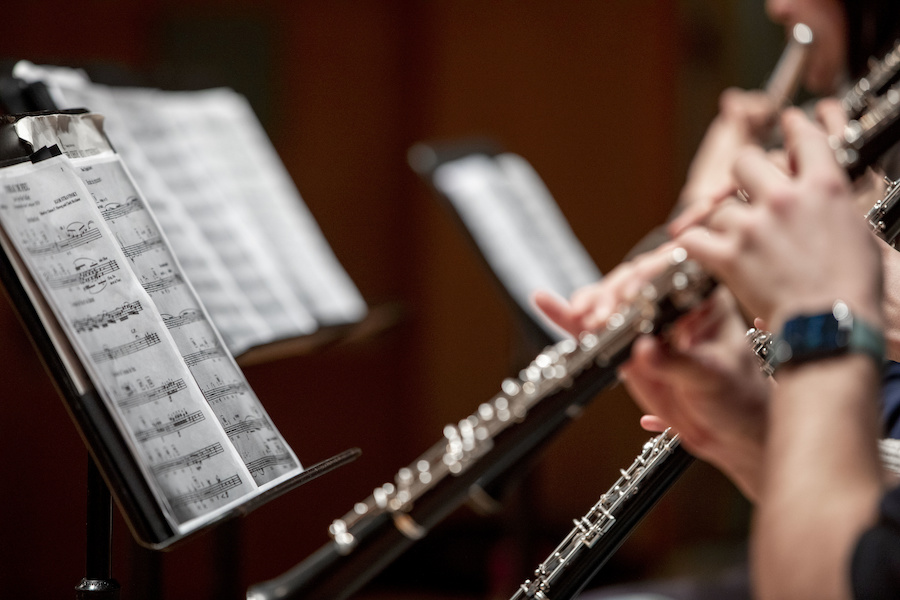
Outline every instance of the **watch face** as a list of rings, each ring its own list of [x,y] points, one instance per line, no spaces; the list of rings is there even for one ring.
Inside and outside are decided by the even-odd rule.
[[[773,349],[772,370],[787,362],[798,363],[809,360],[829,357],[850,352],[861,353],[871,357],[880,365],[884,358],[885,344],[883,333],[879,329],[870,326],[862,320],[854,319],[845,303],[838,301],[834,305],[831,313],[798,316],[786,322],[782,334],[774,344]]]
[[[803,316],[792,319],[785,324],[782,337],[788,348],[780,348],[776,350],[777,354],[788,353],[787,357],[776,355],[776,360],[782,362],[789,360],[797,361],[828,356],[840,353],[846,350],[848,339],[848,331],[841,326],[841,322],[830,312],[818,315],[810,316]]]

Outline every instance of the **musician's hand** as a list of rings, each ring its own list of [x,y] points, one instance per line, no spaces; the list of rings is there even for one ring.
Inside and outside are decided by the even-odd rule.
[[[669,425],[680,434],[686,449],[724,471],[741,489],[748,498],[756,498],[766,425],[766,411],[770,382],[760,371],[759,363],[746,340],[746,327],[731,295],[721,287],[703,306],[680,319],[673,327],[666,341],[650,336],[641,337],[634,346],[631,359],[620,370],[625,386],[637,404],[650,415],[642,418],[641,425],[654,431]]]
[[[782,127],[792,170],[788,174],[769,161],[759,148],[747,148],[736,164],[735,175],[739,185],[749,193],[750,203],[733,202],[722,204],[707,221],[707,227],[690,229],[678,240],[691,256],[728,286],[749,313],[764,319],[775,332],[779,331],[785,320],[798,314],[828,310],[836,299],[842,299],[858,314],[877,326],[881,323],[879,303],[881,283],[880,258],[874,239],[869,233],[853,201],[853,191],[845,173],[836,162],[824,131],[798,111],[791,109],[783,114]]]
[[[750,145],[758,145],[770,129],[775,117],[775,106],[763,92],[728,89],[720,96],[720,111],[709,127],[689,169],[687,179],[678,200],[683,212],[669,224],[669,232],[673,236],[702,221],[719,202],[735,193],[736,187],[731,169],[734,161],[743,149]]]
[[[540,309],[550,321],[575,336],[582,332],[595,330],[603,326],[620,305],[633,299],[644,285],[665,270],[669,265],[671,250],[676,246],[672,243],[665,243],[654,250],[637,256],[619,265],[603,277],[600,281],[577,290],[568,302],[549,292],[537,292],[532,299],[536,307]]]

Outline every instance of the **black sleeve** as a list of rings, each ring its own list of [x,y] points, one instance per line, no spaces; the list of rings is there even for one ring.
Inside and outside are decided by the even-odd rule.
[[[889,438],[900,439],[900,362],[887,361],[882,374],[882,411],[884,435]]]
[[[900,596],[900,486],[886,493],[881,502],[878,522],[861,536],[853,555],[851,569],[851,583],[855,600],[897,600]]]

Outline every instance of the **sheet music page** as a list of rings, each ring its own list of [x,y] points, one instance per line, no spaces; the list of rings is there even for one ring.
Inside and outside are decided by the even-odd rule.
[[[223,186],[208,173],[200,156],[183,133],[194,125],[181,113],[169,108],[170,95],[160,92],[117,88],[111,90],[135,142],[140,145],[149,161],[184,206],[233,275],[254,306],[275,331],[288,338],[312,333],[319,325],[279,274],[252,224],[246,222]]]
[[[0,170],[3,186],[0,198],[0,219],[37,280],[112,412],[135,449],[139,462],[177,530],[185,531],[256,492],[303,471],[299,461],[276,429],[230,355],[183,274],[159,226],[118,157],[104,144],[97,115],[53,116],[22,119],[16,124],[22,138],[41,146],[55,143],[77,158],[56,157],[33,165],[27,163]]]
[[[157,174],[156,170],[149,166],[139,153],[130,152],[122,158],[163,229],[184,271],[223,337],[230,352],[236,356],[252,347],[269,341],[276,335],[271,326],[252,303],[195,222]]]
[[[234,201],[235,209],[243,214],[244,223],[254,223],[258,242],[273,256],[283,278],[322,325],[360,321],[368,310],[362,297],[336,258],[285,169],[246,99],[230,89],[218,88],[204,91],[168,94],[172,101],[168,105],[169,109],[184,114],[179,121],[192,123],[182,131],[206,166],[212,178],[229,186],[229,198]]]
[[[524,236],[534,244],[542,264],[541,269],[558,281],[558,286],[551,289],[567,299],[575,290],[601,279],[601,273],[575,234],[547,187],[532,166],[520,156],[512,153],[504,153],[493,157],[519,200],[521,225],[520,230]]]
[[[537,290],[553,291],[567,298],[576,288],[600,278],[600,273],[571,231],[545,187],[527,163],[508,155],[500,159],[481,154],[473,154],[441,165],[433,173],[434,184],[451,202],[465,223],[486,259],[515,301],[554,339],[561,339],[563,334],[547,322],[531,304],[530,297]]]
[[[277,337],[270,325],[256,309],[185,208],[145,157],[141,149],[124,126],[126,119],[121,115],[106,86],[92,84],[83,74],[67,68],[37,67],[23,60],[15,68],[29,80],[47,80],[56,102],[61,106],[80,107],[93,107],[94,112],[104,115],[104,131],[114,142],[117,153],[128,166],[130,172],[161,225],[184,271],[206,308],[232,354],[237,355],[254,346],[268,342]]]
[[[103,105],[103,110],[113,117],[107,126],[109,138],[117,148],[121,145],[129,167],[135,155],[142,159],[135,177],[143,184],[150,171],[158,182],[163,182],[174,203],[181,206],[235,282],[239,290],[265,324],[269,336],[256,338],[251,345],[310,334],[318,328],[318,323],[284,277],[279,262],[271,252],[268,234],[259,232],[254,220],[248,220],[229,193],[234,191],[228,180],[218,180],[209,173],[203,153],[217,151],[209,146],[199,149],[190,143],[192,132],[203,117],[198,105],[188,112],[178,109],[194,92],[164,92],[156,89],[107,87],[93,84],[83,74],[62,68],[37,66],[21,60],[13,72],[27,81],[43,81],[49,85],[53,96],[65,106],[84,106]],[[237,351],[243,351],[248,345],[243,343]]]

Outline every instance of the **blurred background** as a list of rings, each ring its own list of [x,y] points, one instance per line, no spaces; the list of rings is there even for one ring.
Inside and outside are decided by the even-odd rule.
[[[335,253],[372,308],[387,307],[399,317],[374,335],[246,367],[245,373],[278,427],[304,463],[309,465],[353,446],[363,449],[360,459],[259,508],[228,527],[228,536],[208,533],[160,554],[137,547],[119,514],[115,514],[113,575],[123,584],[123,598],[242,598],[248,585],[279,575],[328,541],[327,526],[440,439],[443,425],[463,418],[498,391],[503,378],[517,373],[525,354],[506,303],[454,220],[407,165],[406,152],[417,141],[483,136],[526,158],[543,178],[575,232],[601,270],[610,271],[645,233],[664,221],[677,196],[690,158],[725,86],[760,86],[781,50],[783,34],[765,19],[761,0],[531,0],[480,2],[469,0],[149,0],[130,2],[49,0],[6,7],[0,55],[6,74],[17,59],[85,68],[95,81],[185,89],[228,86],[247,96]],[[461,599],[507,598],[639,453],[649,435],[638,427],[639,413],[620,388],[603,393],[549,448],[497,515],[483,516],[463,507],[358,595],[362,597]],[[83,574],[86,450],[7,300],[0,303],[0,359],[3,365],[0,562],[5,594],[21,598],[69,598]],[[693,465],[603,570],[595,585],[705,571],[739,556],[749,508],[729,483],[708,466]]]

